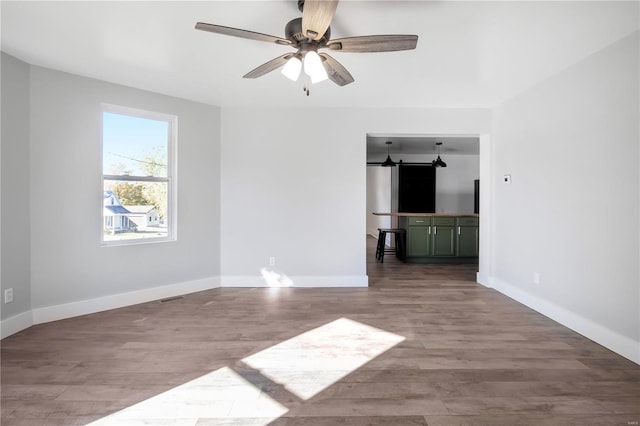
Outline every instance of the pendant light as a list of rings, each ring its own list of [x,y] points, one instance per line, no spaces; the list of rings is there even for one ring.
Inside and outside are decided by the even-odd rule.
[[[390,141],[386,141],[387,148],[388,154],[387,159],[380,165],[383,167],[396,167],[396,163],[391,160],[389,153],[389,146],[393,143]]]
[[[438,155],[436,160],[433,160],[432,165],[434,167],[447,167],[447,164],[441,159],[440,154],[440,147],[442,144],[442,142],[436,142],[437,150]]]

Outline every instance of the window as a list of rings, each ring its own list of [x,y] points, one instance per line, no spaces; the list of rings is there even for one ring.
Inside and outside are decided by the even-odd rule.
[[[102,115],[102,156],[103,196],[102,241],[106,245],[158,241],[174,240],[176,235],[175,178],[175,159],[177,118],[169,115],[109,105],[104,105]]]

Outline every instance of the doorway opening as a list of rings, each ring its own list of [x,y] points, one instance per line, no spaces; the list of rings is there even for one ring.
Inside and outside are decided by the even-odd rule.
[[[366,211],[367,248],[371,245],[371,239],[377,239],[378,228],[400,227],[398,217],[387,215],[374,215],[373,213],[388,213],[401,211],[398,186],[400,165],[422,165],[426,167],[433,167],[432,163],[439,155],[447,167],[435,167],[435,206],[432,211],[423,213],[434,213],[438,215],[474,215],[480,212],[480,205],[478,201],[481,178],[481,139],[488,144],[488,136],[472,135],[429,134],[422,135],[407,134],[366,134],[367,213]],[[368,252],[367,274],[371,276],[372,269],[375,265],[375,257],[370,261]],[[397,167],[381,167],[387,157],[391,158]],[[479,255],[474,267],[476,276],[480,275]],[[458,265],[458,269],[469,270],[468,265],[463,268]],[[376,268],[375,275],[380,272]],[[488,172],[486,166],[483,171]]]

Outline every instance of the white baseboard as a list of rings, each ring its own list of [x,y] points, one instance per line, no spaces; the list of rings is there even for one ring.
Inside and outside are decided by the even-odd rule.
[[[549,301],[533,295],[509,283],[492,277],[485,282],[477,281],[486,286],[490,287],[559,323],[634,362],[640,365],[640,342],[639,342],[565,309]],[[484,281],[487,277],[482,277]]]
[[[0,338],[4,338],[23,330],[33,325],[99,312],[152,301],[220,287],[220,277],[215,277],[196,280],[124,293],[40,308],[33,309],[2,321],[0,325]]]
[[[220,287],[220,281],[218,276],[156,287],[80,301],[34,309],[32,311],[34,324],[49,322],[77,316],[89,314],[152,301]]]
[[[368,276],[298,276],[291,279],[272,270],[265,270],[262,276],[250,276],[212,277],[174,284],[112,295],[34,309],[4,320],[0,322],[0,338],[4,338],[23,330],[33,325],[70,318],[152,301],[220,287],[362,287],[368,287]]]
[[[491,281],[490,277],[486,276],[486,275],[479,272],[477,272],[476,275],[476,282],[486,287],[491,288],[490,281],[491,283]]]
[[[14,316],[1,321],[0,324],[0,339],[4,339],[4,338],[19,332],[33,325],[33,318],[32,311],[27,311]]]
[[[287,287],[306,288],[329,287],[368,287],[368,276],[294,276],[290,277],[273,270],[263,270],[262,276],[223,276],[221,279],[221,287],[234,287],[238,288],[247,287]]]

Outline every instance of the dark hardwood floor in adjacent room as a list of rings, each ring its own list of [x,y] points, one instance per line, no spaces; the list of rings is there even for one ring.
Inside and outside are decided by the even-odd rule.
[[[215,289],[164,302],[159,301],[31,327],[1,341],[1,425],[83,425],[96,421],[96,425],[162,424],[181,425],[631,425],[640,422],[640,367],[503,295],[475,283],[475,265],[432,265],[404,264],[387,255],[384,265],[374,261],[375,239],[367,239],[370,288],[280,289]]]

